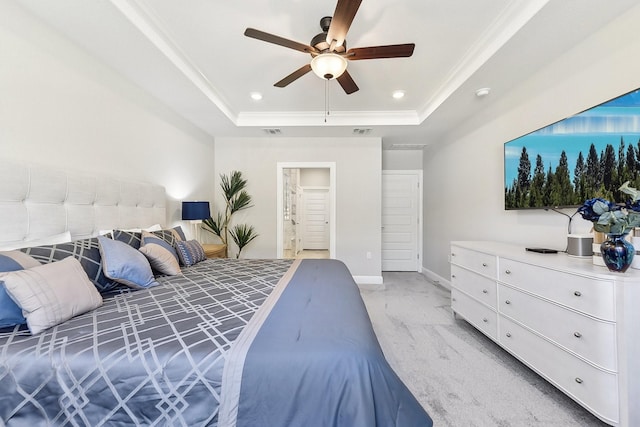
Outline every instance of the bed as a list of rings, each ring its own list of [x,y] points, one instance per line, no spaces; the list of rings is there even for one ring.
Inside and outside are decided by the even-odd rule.
[[[178,275],[155,275],[153,285],[140,290],[122,286],[101,289],[101,305],[34,334],[25,325],[0,328],[0,425],[14,426],[61,425],[279,426],[431,426],[431,419],[387,363],[377,341],[357,287],[345,265],[338,260],[251,260],[207,259],[182,268]],[[86,258],[96,240],[92,230],[76,242],[70,258],[79,258],[83,267],[91,265]],[[88,278],[97,280],[104,271],[85,268]],[[126,215],[146,216],[120,204]],[[37,258],[38,250],[22,248],[21,252]],[[54,266],[66,263],[66,259],[51,259]],[[150,202],[146,207],[155,211],[159,203]],[[7,203],[0,200],[0,213]],[[14,234],[4,241],[16,241]]]

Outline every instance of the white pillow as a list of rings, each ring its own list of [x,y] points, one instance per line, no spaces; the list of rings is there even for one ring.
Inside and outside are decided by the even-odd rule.
[[[24,270],[16,271],[0,274],[0,280],[4,281],[5,287],[9,295],[22,310],[30,331],[34,335],[71,318],[100,306],[103,302],[102,297],[88,277],[78,260],[71,256],[59,261]]]
[[[52,244],[66,243],[71,241],[71,236],[69,231],[68,231],[55,235],[44,237],[39,239],[35,239],[27,241],[19,241],[13,242],[0,246],[0,251],[5,251],[17,249],[24,248],[39,246],[54,245]]]

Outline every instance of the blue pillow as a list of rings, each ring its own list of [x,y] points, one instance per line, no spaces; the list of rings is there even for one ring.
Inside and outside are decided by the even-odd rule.
[[[195,240],[188,241],[177,241],[176,244],[177,253],[180,260],[181,264],[188,267],[205,260],[207,258],[203,248],[199,242]]]
[[[102,260],[102,266],[104,275],[110,279],[136,289],[144,289],[158,284],[155,279],[150,265],[146,257],[140,252],[127,244],[123,242],[100,236],[98,238]]]
[[[9,296],[0,275],[0,328],[11,327],[16,325],[25,324],[26,320],[22,313],[22,310]],[[19,251],[8,251],[6,252],[0,252],[0,273],[5,272],[16,271],[35,267],[42,264],[33,258]]]

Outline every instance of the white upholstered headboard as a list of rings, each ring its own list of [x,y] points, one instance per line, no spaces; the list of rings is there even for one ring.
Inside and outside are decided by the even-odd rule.
[[[157,185],[128,181],[112,177],[63,170],[45,166],[14,162],[0,159],[0,245],[44,238],[69,231],[73,240],[97,235],[99,230],[119,228],[147,227],[153,224],[166,225],[166,199],[164,187]]]

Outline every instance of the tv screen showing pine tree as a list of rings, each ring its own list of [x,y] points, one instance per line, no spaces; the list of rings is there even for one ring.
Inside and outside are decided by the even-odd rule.
[[[600,197],[623,203],[626,197],[617,189],[626,181],[630,181],[630,186],[640,189],[640,89],[639,89],[506,143],[504,147],[504,157],[505,209],[568,207],[581,205],[587,198]]]

